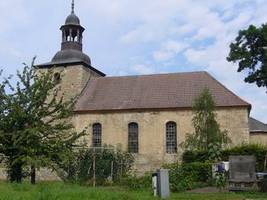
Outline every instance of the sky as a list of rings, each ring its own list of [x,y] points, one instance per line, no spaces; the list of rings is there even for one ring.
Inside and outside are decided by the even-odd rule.
[[[267,123],[267,97],[266,88],[259,88],[254,84],[244,83],[245,73],[237,73],[237,65],[226,61],[229,50],[229,45],[236,37],[240,29],[245,29],[251,24],[258,26],[267,22],[267,0],[75,0],[75,13],[79,16],[81,23],[86,29],[84,33],[84,52],[90,56],[93,66],[109,76],[183,72],[196,71],[207,71],[229,89],[246,101],[252,104],[251,116]],[[33,57],[37,55],[36,64],[50,61],[56,52],[60,49],[61,37],[60,27],[64,22],[71,9],[71,0],[0,0],[0,69],[4,69],[4,76],[15,73],[23,67],[22,63],[30,64]]]

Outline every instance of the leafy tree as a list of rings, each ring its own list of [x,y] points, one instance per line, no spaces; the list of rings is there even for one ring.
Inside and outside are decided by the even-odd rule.
[[[258,28],[252,25],[250,25],[248,29],[239,31],[239,33],[234,42],[230,44],[230,52],[227,58],[228,61],[231,62],[238,63],[239,67],[238,68],[238,72],[245,71],[249,73],[245,79],[245,82],[252,83],[256,83],[258,87],[267,87],[267,24],[263,24],[262,26]]]
[[[182,144],[186,149],[193,150],[208,150],[212,144],[214,145],[222,147],[231,140],[227,137],[227,130],[221,131],[220,127],[216,120],[216,113],[214,112],[215,108],[215,103],[209,90],[207,88],[202,91],[199,97],[194,100],[193,111],[194,109],[194,116],[192,120],[193,125],[195,130],[193,134],[187,134],[185,142]]]
[[[0,84],[0,154],[4,155],[7,161],[8,174],[11,181],[21,182],[24,175],[24,169],[31,169],[31,182],[35,184],[35,168],[48,167],[53,168],[58,161],[62,161],[70,155],[72,155],[72,148],[76,146],[77,140],[83,135],[85,131],[78,133],[74,131],[70,118],[73,114],[75,99],[65,100],[58,95],[60,88],[57,82],[53,80],[53,74],[51,70],[46,73],[39,73],[34,69],[33,62],[31,68],[25,64],[23,72],[17,72],[17,80],[16,84],[12,84],[12,77],[5,78]]]

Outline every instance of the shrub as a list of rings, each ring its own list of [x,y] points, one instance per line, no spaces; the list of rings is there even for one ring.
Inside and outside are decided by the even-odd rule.
[[[118,184],[121,186],[125,186],[131,189],[136,190],[147,188],[151,188],[152,186],[152,178],[150,173],[148,173],[143,176],[139,177],[135,175],[129,175],[121,179],[120,183]]]
[[[93,164],[94,156],[95,158],[95,167],[96,183],[99,185],[103,185],[111,181],[109,180],[118,181],[122,177],[127,175],[131,168],[134,161],[134,159],[132,155],[126,152],[123,152],[119,150],[115,151],[110,147],[109,148],[97,149],[96,150],[92,149],[83,149],[76,152],[72,160],[65,164],[59,166],[57,170],[60,177],[65,181],[69,182],[73,182],[81,184],[93,184],[93,177],[94,173]]]
[[[210,159],[209,158],[208,151],[185,151],[182,156],[182,159],[183,163],[201,162],[205,162]]]
[[[267,153],[267,147],[262,145],[256,144],[246,144],[229,149],[228,149],[222,152],[222,159],[227,160],[228,160],[230,155],[254,155],[256,159],[256,171],[263,171],[264,169],[264,165],[265,157]]]
[[[263,171],[264,165],[265,157],[267,153],[267,147],[265,146],[260,145],[256,144],[244,144],[239,146],[238,146],[228,149],[222,151],[222,160],[229,160],[229,156],[234,155],[254,155],[256,159],[256,171]],[[205,162],[209,160],[209,152],[207,151],[185,151],[182,158],[184,163],[201,162]]]
[[[199,183],[207,183],[211,178],[212,177],[211,172],[211,164],[207,163],[194,162],[194,163],[183,164],[179,164],[177,163],[164,165],[164,169],[165,168],[169,169],[169,174],[170,184],[171,190],[175,192],[179,191],[183,191],[187,190],[192,189],[197,185],[199,186]]]

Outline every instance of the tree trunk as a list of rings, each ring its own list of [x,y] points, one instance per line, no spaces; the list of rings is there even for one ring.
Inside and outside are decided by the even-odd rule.
[[[36,182],[36,171],[35,166],[32,165],[31,168],[31,175],[30,173],[31,177],[31,184],[35,184]]]
[[[21,183],[22,181],[22,164],[16,164],[12,166],[11,166],[9,170],[9,173],[10,181],[13,182]]]

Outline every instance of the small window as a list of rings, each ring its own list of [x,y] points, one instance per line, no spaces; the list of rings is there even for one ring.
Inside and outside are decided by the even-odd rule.
[[[57,84],[58,83],[61,81],[61,77],[60,73],[55,73],[54,76],[54,80]]]
[[[130,123],[128,126],[128,152],[131,153],[137,153],[139,152],[138,135],[138,124],[136,123]]]
[[[101,147],[102,143],[102,127],[100,123],[95,123],[97,124],[93,124],[93,134],[92,143],[93,147]]]
[[[166,152],[170,154],[175,153],[177,153],[177,127],[175,122],[168,122],[166,125]]]

